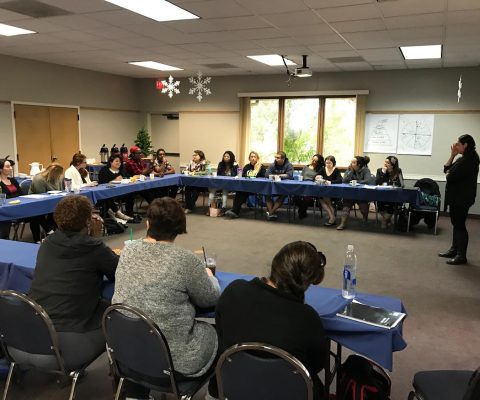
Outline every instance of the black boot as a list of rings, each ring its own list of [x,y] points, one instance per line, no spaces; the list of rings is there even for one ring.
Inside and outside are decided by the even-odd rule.
[[[457,255],[457,251],[456,248],[452,246],[452,247],[445,252],[438,253],[438,255],[439,257],[452,258],[456,256]]]
[[[453,258],[446,261],[446,263],[450,265],[460,265],[467,264],[467,260],[465,256],[458,254]]]

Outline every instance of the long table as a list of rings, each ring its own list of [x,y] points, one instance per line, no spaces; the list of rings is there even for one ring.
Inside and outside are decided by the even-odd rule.
[[[270,195],[313,196],[319,197],[344,198],[359,201],[374,201],[419,204],[420,200],[420,192],[415,189],[394,189],[380,186],[376,187],[363,185],[353,186],[346,184],[320,185],[307,181],[286,180],[278,182],[263,178],[252,179],[248,178],[219,177],[205,176],[189,176],[178,174],[174,174],[151,180],[138,181],[134,183],[113,185],[105,184],[94,187],[83,187],[80,193],[90,199],[94,204],[101,200],[149,189],[170,186],[182,186],[205,187]],[[15,198],[21,202],[17,204],[7,204],[0,207],[0,221],[18,219],[51,213],[63,195],[45,195],[35,199],[23,196]]]
[[[305,301],[317,311],[321,318],[328,337],[339,344],[370,358],[392,371],[393,352],[402,350],[407,346],[402,336],[402,324],[393,329],[385,329],[361,323],[338,317],[336,313],[344,308],[348,301],[342,297],[341,290],[316,286],[312,286],[307,290]],[[28,292],[34,274],[36,255],[38,251],[39,245],[29,243],[0,240],[0,289],[9,289]],[[398,311],[405,311],[401,301],[395,298],[359,293],[357,299],[363,303]],[[232,281],[238,279],[250,280],[254,276],[217,271],[217,276],[222,290]],[[111,298],[113,294],[113,285],[109,284],[104,287],[104,298]]]

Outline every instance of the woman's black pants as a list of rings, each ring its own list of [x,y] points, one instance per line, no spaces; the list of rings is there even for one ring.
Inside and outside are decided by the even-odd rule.
[[[453,226],[453,233],[452,246],[456,251],[457,255],[466,258],[466,254],[469,240],[468,233],[466,226],[466,220],[468,215],[468,211],[471,206],[455,205],[450,205],[450,216],[451,222]]]

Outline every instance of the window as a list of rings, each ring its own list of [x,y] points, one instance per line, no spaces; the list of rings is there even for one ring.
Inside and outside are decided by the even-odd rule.
[[[292,163],[305,164],[309,162],[314,154],[335,155],[338,166],[347,166],[354,155],[355,143],[356,97],[318,97],[306,98],[250,99],[250,128],[249,147],[246,151],[254,150],[259,153],[262,162],[272,162],[274,155],[277,151],[284,151]]]

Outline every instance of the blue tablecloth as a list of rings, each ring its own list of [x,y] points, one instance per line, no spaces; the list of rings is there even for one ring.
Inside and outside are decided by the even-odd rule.
[[[348,301],[342,297],[340,290],[316,286],[312,286],[307,290],[305,302],[315,309],[321,317],[325,329],[329,338],[352,350],[364,355],[392,371],[392,353],[403,349],[407,346],[402,336],[402,324],[391,330],[377,327],[337,317],[336,313],[344,308]],[[27,292],[30,286],[35,267],[35,260],[39,245],[27,243],[0,240],[0,289],[10,289]],[[397,311],[405,311],[399,299],[361,293],[356,297],[360,302]],[[222,290],[234,280],[239,279],[251,280],[254,276],[217,271],[217,276]],[[114,289],[113,284],[107,283],[104,289],[103,296],[111,299]]]
[[[381,187],[369,188],[364,185],[352,186],[347,184],[325,185],[317,185],[312,182],[304,181],[287,180],[276,182],[263,178],[246,178],[220,177],[204,176],[189,176],[174,174],[161,178],[157,177],[153,180],[138,181],[134,183],[110,185],[105,184],[94,187],[82,188],[81,194],[87,196],[94,204],[101,200],[149,189],[174,185],[183,186],[206,187],[218,189],[226,189],[232,191],[241,191],[266,195],[285,195],[312,196],[350,199],[360,201],[381,201],[386,202],[420,204],[420,192],[415,189],[396,189]],[[23,197],[16,198],[21,203],[13,205],[8,204],[0,208],[0,221],[25,218],[33,216],[51,213],[62,197],[57,195],[46,195],[41,199],[31,199]]]

